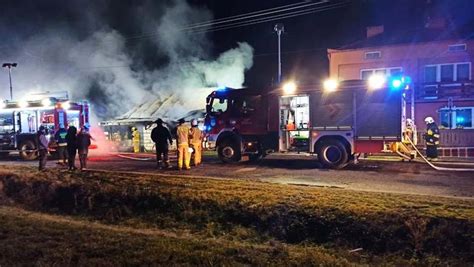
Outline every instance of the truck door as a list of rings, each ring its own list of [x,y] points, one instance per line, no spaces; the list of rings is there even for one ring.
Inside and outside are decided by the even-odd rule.
[[[280,97],[280,102],[279,118],[280,126],[280,151],[308,151],[309,145],[310,112],[309,107],[309,95],[298,95],[296,96],[284,96]]]

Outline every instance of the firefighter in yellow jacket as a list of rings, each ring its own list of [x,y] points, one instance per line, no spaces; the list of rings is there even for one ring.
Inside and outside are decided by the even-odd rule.
[[[202,136],[203,138],[202,132],[198,127],[198,122],[195,118],[191,123],[192,127],[190,130],[190,145],[193,150],[194,156],[194,166],[197,166],[201,164],[202,160]]]
[[[189,126],[185,124],[185,120],[181,118],[178,122],[178,126],[176,130],[177,147],[178,151],[178,170],[181,170],[183,168],[183,164],[186,170],[190,170],[190,163],[189,142],[190,128]]]
[[[132,137],[133,147],[134,153],[139,153],[140,151],[140,134],[137,128],[136,127],[132,127]]]

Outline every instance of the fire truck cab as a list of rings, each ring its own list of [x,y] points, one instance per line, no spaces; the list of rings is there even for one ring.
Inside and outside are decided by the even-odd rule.
[[[18,151],[22,159],[29,160],[36,159],[37,155],[36,151],[37,147],[37,132],[40,125],[46,127],[48,136],[51,141],[49,145],[54,146],[53,138],[54,134],[61,126],[65,127],[72,125],[79,128],[89,123],[89,105],[87,101],[77,102],[70,102],[65,91],[54,95],[50,93],[38,94],[30,96],[27,100],[1,102],[0,113],[0,153],[5,156],[11,152]]]
[[[301,86],[283,89],[279,87],[263,91],[250,88],[242,89],[225,88],[212,92],[207,98],[205,125],[207,136],[208,146],[216,148],[219,157],[224,163],[237,162],[247,157],[251,160],[259,159],[272,152],[306,152],[317,155],[319,162],[327,168],[341,168],[345,166],[360,153],[374,153],[383,151],[389,143],[401,141],[405,120],[404,107],[404,95],[409,86],[390,87],[385,84],[383,88],[370,88],[365,81],[345,81],[335,90],[325,90],[317,86]]]

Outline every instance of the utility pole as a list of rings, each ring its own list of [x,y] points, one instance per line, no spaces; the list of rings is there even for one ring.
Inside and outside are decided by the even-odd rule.
[[[13,100],[13,92],[12,85],[11,70],[12,68],[17,67],[17,63],[3,63],[2,67],[4,68],[8,68],[9,73],[9,77],[10,91],[11,100]]]
[[[274,30],[277,34],[278,38],[278,83],[281,83],[282,70],[281,55],[281,35],[284,31],[284,26],[282,23],[278,23],[274,26]]]

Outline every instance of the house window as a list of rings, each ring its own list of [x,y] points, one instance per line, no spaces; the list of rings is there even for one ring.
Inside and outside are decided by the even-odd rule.
[[[366,52],[365,55],[365,59],[380,59],[381,57],[381,52],[379,51],[375,51],[371,52]]]
[[[464,62],[462,63],[439,64],[435,65],[426,65],[424,68],[424,79],[425,83],[445,82],[449,83],[450,82],[471,81],[471,62]]]
[[[440,126],[444,128],[451,129],[474,129],[473,121],[474,111],[474,107],[464,107],[460,108],[456,108],[450,109],[444,108],[439,110]]]
[[[450,52],[453,52],[466,51],[467,47],[467,45],[465,44],[457,44],[453,45],[449,45],[448,47],[448,51]]]
[[[462,64],[457,64],[457,73],[456,80],[459,81],[466,81],[470,80],[470,64],[468,63],[460,63]]]
[[[449,82],[454,81],[454,65],[441,65],[440,74],[440,81],[443,82]]]
[[[425,82],[429,83],[433,83],[437,81],[437,66],[426,66],[425,68],[425,72],[424,79],[425,77]]]
[[[402,74],[402,70],[404,70],[400,67],[394,67],[392,68],[386,68],[366,69],[362,69],[360,72],[360,78],[363,80],[368,80],[371,75],[375,74],[387,76],[391,76],[398,75]]]

